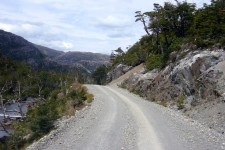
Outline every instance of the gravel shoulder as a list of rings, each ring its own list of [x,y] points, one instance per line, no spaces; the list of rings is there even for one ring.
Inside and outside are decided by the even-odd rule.
[[[59,121],[59,128],[32,145],[27,149],[32,150],[40,150],[44,149],[51,150],[72,150],[70,149],[79,150],[116,150],[120,149],[133,150],[148,150],[150,149],[159,150],[216,150],[225,149],[225,137],[217,132],[204,126],[193,120],[184,116],[180,113],[151,102],[144,100],[138,96],[131,93],[114,85],[107,86],[87,85],[90,92],[94,94],[95,98],[92,105],[80,111],[73,117]]]
[[[66,120],[62,120],[59,128],[27,148],[29,150],[44,150],[42,149],[51,150],[92,150],[131,149],[137,149],[135,144],[136,134],[135,130],[136,128],[134,123],[133,125],[133,116],[129,113],[128,108],[125,103],[117,101],[117,99],[106,91],[104,87],[92,85],[88,86],[88,87],[89,91],[94,94],[95,98],[91,106],[86,107],[82,110],[78,111],[75,116],[71,118]]]

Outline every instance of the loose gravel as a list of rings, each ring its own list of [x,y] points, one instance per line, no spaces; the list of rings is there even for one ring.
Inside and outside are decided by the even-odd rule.
[[[27,148],[27,150],[45,150],[43,149],[52,150],[93,150],[116,150],[120,149],[129,150],[135,150],[139,149],[138,144],[140,142],[140,131],[145,131],[145,129],[140,129],[138,121],[142,118],[146,119],[151,127],[153,128],[160,145],[161,149],[168,150],[221,150],[225,149],[225,136],[207,127],[192,119],[185,116],[181,113],[148,101],[144,100],[138,96],[128,92],[128,91],[112,86],[107,87],[97,86],[87,86],[96,97],[91,106],[87,106],[83,109],[76,112],[75,116],[68,118],[65,117],[57,121],[57,129],[52,131],[49,135],[47,135]],[[122,97],[116,94],[118,92],[131,101],[133,106],[135,105],[142,116],[138,120],[137,115],[133,115],[134,112],[130,106]],[[147,139],[151,137],[151,135],[146,137]],[[109,91],[115,91],[115,93]]]

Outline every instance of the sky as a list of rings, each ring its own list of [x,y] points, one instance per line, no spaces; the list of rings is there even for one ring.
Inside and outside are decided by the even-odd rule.
[[[61,51],[73,51],[92,52],[109,54],[120,46],[124,50],[139,40],[145,33],[141,22],[135,22],[135,12],[140,11],[144,12],[153,10],[153,3],[158,3],[162,5],[166,0],[98,0],[1,0],[0,7],[0,12],[1,16],[0,21],[0,29],[19,35],[31,42]],[[188,2],[197,4],[197,7],[202,7],[204,2],[209,4],[210,0],[187,0]]]

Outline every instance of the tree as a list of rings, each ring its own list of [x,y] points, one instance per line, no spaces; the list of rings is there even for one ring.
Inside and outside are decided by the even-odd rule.
[[[135,15],[136,19],[135,22],[139,21],[143,23],[144,27],[145,32],[146,30],[147,35],[151,36],[151,35],[148,30],[148,28],[146,24],[146,20],[144,20],[148,17],[145,13],[141,13],[141,11],[136,11],[135,14],[136,12],[136,17]]]
[[[205,4],[203,8],[199,9],[196,13],[194,20],[194,24],[192,28],[195,34],[195,39],[203,39],[207,40],[218,39],[223,38],[225,33],[225,24],[224,26],[225,18],[225,13],[223,10],[225,9],[225,5],[224,1],[219,0],[217,1],[211,1],[213,2],[209,5],[207,5]]]
[[[121,48],[120,46],[119,48],[114,51],[119,55],[122,55],[124,52]]]
[[[188,32],[191,27],[192,23],[193,25],[194,15],[196,4],[191,3],[187,3],[186,1],[181,3],[176,0],[177,4],[176,9],[175,13],[176,12],[178,16],[177,21],[177,25],[178,23],[177,28],[178,26],[177,32],[177,36],[180,37],[184,37],[187,32]]]
[[[103,85],[106,83],[107,74],[107,70],[106,66],[103,65],[103,66],[98,67],[92,74],[92,76],[96,84]]]

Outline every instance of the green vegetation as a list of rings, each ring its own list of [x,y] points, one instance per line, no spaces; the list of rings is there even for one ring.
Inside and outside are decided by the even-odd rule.
[[[150,70],[154,69],[155,68],[162,68],[163,66],[163,56],[158,54],[153,54],[149,56],[146,61],[146,68]]]
[[[8,140],[6,144],[7,144],[9,150],[19,148],[19,149],[23,148],[28,145],[27,144],[31,143],[35,140],[40,138],[44,135],[48,133],[53,129],[54,129],[54,123],[57,118],[64,116],[69,116],[74,115],[75,111],[83,105],[86,100],[89,104],[93,99],[93,95],[87,92],[87,89],[80,84],[76,83],[75,83],[70,86],[67,94],[62,92],[62,96],[59,97],[59,92],[61,91],[53,91],[48,99],[42,102],[29,110],[25,119],[21,122],[13,122],[12,126],[14,130],[13,134],[11,136]]]
[[[77,81],[85,79],[85,77],[79,78],[80,74],[77,72],[66,72],[40,71],[36,71],[29,67],[24,64],[18,63],[20,62],[15,62],[1,55],[0,56],[0,66],[1,70],[0,75],[0,95],[3,97],[4,103],[9,102],[13,100],[20,101],[24,100],[27,97],[34,97],[42,99],[38,101],[30,107],[27,113],[25,118],[20,121],[10,121],[10,126],[13,130],[13,134],[4,141],[0,140],[0,149],[22,149],[35,140],[39,139],[44,135],[50,132],[55,127],[54,122],[60,117],[65,116],[69,116],[74,115],[76,109],[78,109],[86,103],[91,103],[93,99],[93,95],[87,92],[87,88],[78,83]]]
[[[120,88],[127,89],[127,85],[124,83],[122,83],[118,85]]]
[[[94,79],[94,83],[97,84],[102,85],[106,84],[107,74],[107,67],[103,65],[103,66],[98,67],[92,74],[92,78]]]
[[[184,104],[185,98],[183,95],[180,95],[177,100],[176,103],[177,101],[177,106],[179,110],[184,108]]]
[[[0,54],[0,66],[1,70],[0,75],[1,80],[0,81],[0,93],[6,101],[10,101],[12,99],[22,100],[23,99],[30,96],[37,97],[41,97],[46,98],[50,96],[51,91],[58,89],[62,90],[64,86],[65,87],[69,85],[74,82],[78,82],[83,83],[86,79],[85,75],[78,72],[60,72],[50,71],[38,70],[36,71],[24,64],[23,63],[15,62],[5,57]]]
[[[125,65],[135,66],[141,63],[146,63],[147,69],[150,70],[154,68],[163,68],[167,63],[170,57],[170,53],[180,51],[183,45],[188,43],[191,45],[196,45],[197,48],[206,48],[210,47],[214,45],[219,45],[220,48],[225,45],[225,37],[224,39],[225,31],[225,4],[224,0],[218,0],[216,1],[212,0],[210,5],[205,4],[203,8],[196,9],[196,4],[183,1],[182,2],[176,1],[176,4],[172,4],[171,2],[165,2],[163,6],[158,4],[154,4],[154,10],[147,12],[142,13],[141,11],[136,11],[136,22],[140,22],[144,25],[144,29],[147,35],[143,36],[139,41],[129,48],[126,53],[118,53],[118,50],[114,50],[116,54],[112,53],[112,67],[120,63],[127,64]]]

